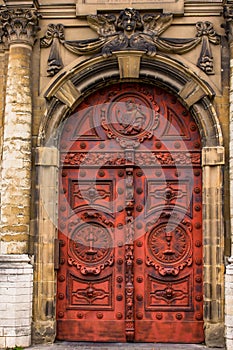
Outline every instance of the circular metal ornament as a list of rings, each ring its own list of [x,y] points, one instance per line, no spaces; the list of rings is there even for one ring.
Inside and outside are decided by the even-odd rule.
[[[167,264],[173,264],[178,262],[185,258],[189,254],[191,246],[191,241],[189,236],[183,228],[179,226],[173,227],[168,227],[165,223],[153,229],[149,235],[148,240],[148,246],[150,250],[151,254],[155,260],[161,263]]]
[[[109,255],[112,250],[113,245],[111,236],[108,230],[104,227],[98,223],[92,222],[89,223],[85,223],[77,227],[77,228],[73,233],[69,242],[70,250],[75,258],[82,262],[86,264],[93,264],[98,263],[106,259]]]

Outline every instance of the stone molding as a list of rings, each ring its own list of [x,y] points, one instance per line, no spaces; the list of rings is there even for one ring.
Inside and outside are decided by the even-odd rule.
[[[29,264],[31,260],[27,254],[13,254],[7,255],[3,254],[5,255],[0,255],[0,262],[1,268],[11,268],[17,265],[14,264],[20,264],[24,263],[25,264]],[[31,265],[25,265],[28,266],[30,269],[31,267]],[[14,265],[14,266],[12,265],[13,263]]]
[[[222,3],[224,3],[220,0],[208,0],[204,1],[200,0],[185,0],[184,5],[184,14],[187,16],[214,16],[218,16],[221,14],[222,10]]]
[[[233,1],[226,1],[224,8],[225,27],[226,33],[228,37],[228,41],[230,46],[230,85],[229,89],[230,93],[229,97],[230,99],[229,132],[230,138],[229,143],[230,147],[229,151],[230,151],[229,157],[230,157],[229,167],[230,185],[229,184],[230,192],[230,211],[231,233],[231,257],[228,259],[229,265],[226,266],[225,283],[225,331],[226,345],[227,349],[233,349],[233,307],[232,309],[233,301],[232,297],[233,293],[233,236],[232,232],[233,220],[233,169],[232,165],[233,147],[233,138],[232,134],[233,128],[233,120],[232,107],[233,95],[232,91],[233,85],[233,61],[232,63],[233,55],[233,5]]]
[[[125,1],[113,0],[107,0],[103,3],[97,0],[77,0],[76,8],[76,12],[77,16],[83,16],[91,14],[97,14],[97,12],[102,11],[120,10],[125,7],[129,6],[129,2]],[[161,0],[155,0],[157,1],[149,0],[133,0],[130,2],[130,6],[138,10],[161,10],[162,7],[165,12],[166,10],[175,14],[184,14],[184,0],[168,0],[165,2]]]
[[[15,8],[17,9],[0,8],[0,35],[2,43],[5,39],[9,44],[18,43],[25,43],[33,47],[36,37],[37,33],[39,30],[38,21],[39,17],[38,12],[34,9]]]
[[[14,0],[5,0],[8,7],[31,7],[31,2],[37,7],[40,14],[42,15],[43,19],[70,19],[81,18],[88,14],[96,14],[100,10],[101,12],[106,11],[111,11],[120,10],[124,7],[129,6],[129,3],[117,0],[114,0],[115,3],[111,0],[105,2],[96,0],[72,0],[68,1],[60,0],[55,1],[53,0],[48,1],[44,0]],[[137,0],[130,4],[139,10],[144,10],[146,5],[147,9],[157,9],[158,11],[162,8],[177,15],[194,16],[219,16],[222,11],[222,0],[208,0],[204,1],[198,0],[187,0],[183,1],[172,0],[164,2],[160,0],[148,2],[149,1],[138,3],[140,2]]]
[[[59,165],[59,152],[57,148],[51,147],[41,147],[36,149],[36,159],[35,164],[38,166],[47,166],[52,167],[50,166],[58,167]]]
[[[202,165],[205,166],[209,166],[224,165],[225,163],[224,151],[225,153],[224,147],[223,147],[217,146],[219,147],[204,147],[202,150]]]

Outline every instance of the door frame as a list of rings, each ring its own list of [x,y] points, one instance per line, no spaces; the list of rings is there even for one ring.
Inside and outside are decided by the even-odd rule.
[[[58,179],[59,159],[58,142],[63,122],[71,114],[86,95],[98,90],[101,86],[118,82],[144,82],[162,87],[173,93],[191,112],[199,129],[202,141],[203,207],[203,233],[204,303],[205,343],[213,345],[213,341],[216,337],[216,329],[218,329],[217,338],[224,340],[224,250],[223,200],[222,195],[223,182],[224,152],[222,132],[218,116],[211,102],[214,95],[208,84],[205,84],[201,73],[196,74],[181,64],[167,57],[157,55],[150,59],[138,51],[121,51],[108,58],[100,56],[87,60],[83,58],[79,58],[71,65],[65,68],[51,82],[44,94],[46,111],[41,121],[35,157],[36,177],[36,217],[33,222],[34,230],[34,252],[35,256],[34,273],[34,300],[33,333],[34,342],[40,343],[55,340],[56,336],[56,298],[55,244],[57,237],[58,207]],[[127,67],[133,67],[130,71]]]

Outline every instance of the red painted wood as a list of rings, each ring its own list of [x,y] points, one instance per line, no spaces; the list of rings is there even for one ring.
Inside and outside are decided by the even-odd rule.
[[[190,113],[170,94],[161,89],[147,85],[123,83],[111,86],[103,89],[85,99],[63,127],[60,143],[61,158],[59,207],[60,267],[58,271],[57,294],[57,338],[62,340],[81,341],[124,342],[128,341],[143,342],[173,342],[198,343],[204,340],[203,328],[202,243],[202,200],[200,152],[201,144],[198,129]]]

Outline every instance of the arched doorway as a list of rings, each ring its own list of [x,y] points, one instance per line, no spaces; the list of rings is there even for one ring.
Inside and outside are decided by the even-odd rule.
[[[87,341],[188,342],[204,342],[203,323],[202,194],[201,143],[198,128],[191,114],[173,95],[160,88],[144,83],[121,83],[105,87],[86,97],[64,124],[60,140],[59,204],[58,217],[60,248],[60,263],[57,279],[57,339]]]

